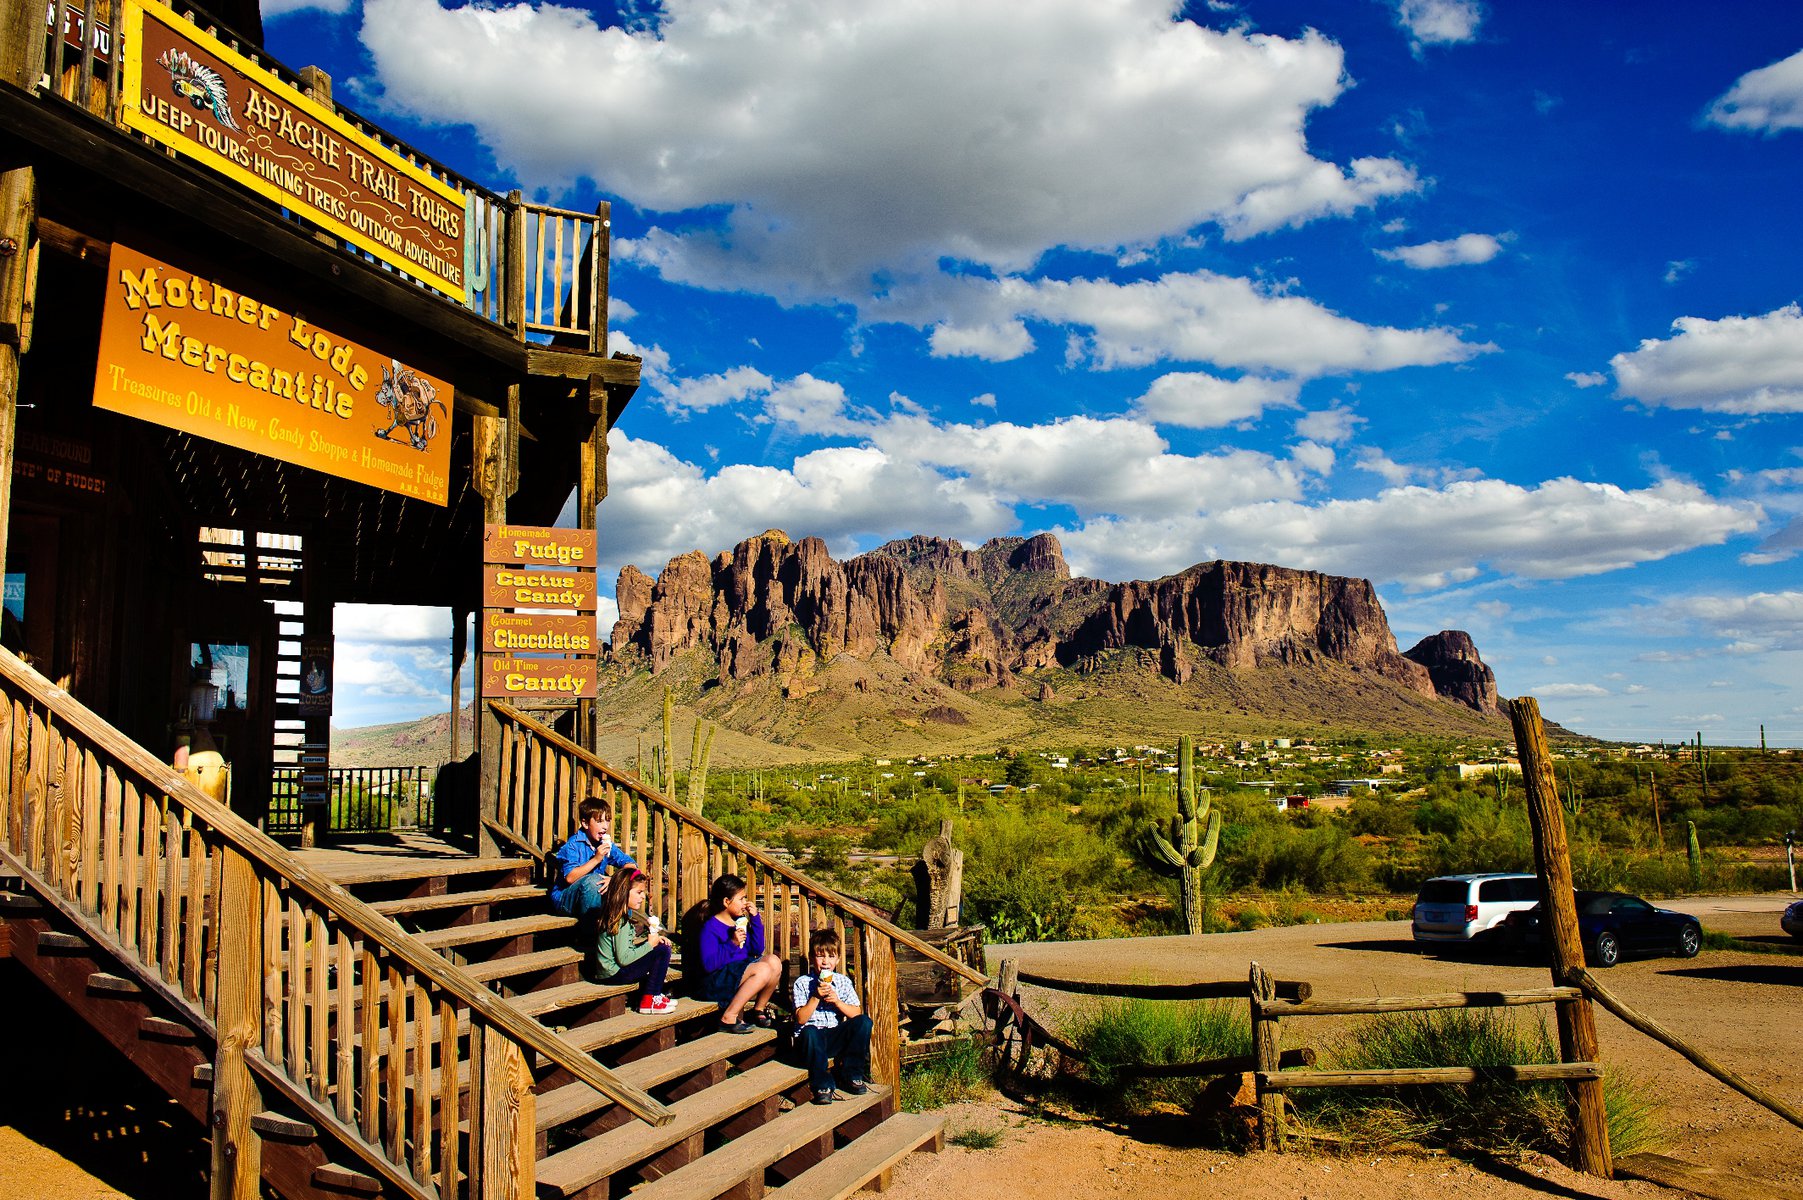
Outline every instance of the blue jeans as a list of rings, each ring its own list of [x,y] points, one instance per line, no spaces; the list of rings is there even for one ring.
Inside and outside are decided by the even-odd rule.
[[[606,876],[603,868],[597,867],[573,884],[565,887],[559,897],[556,907],[565,915],[580,918],[594,915],[603,905],[606,885]]]
[[[829,1029],[811,1025],[800,1026],[797,1035],[797,1042],[810,1076],[810,1086],[816,1092],[828,1090],[835,1085],[830,1063],[836,1059],[840,1074],[847,1080],[866,1080],[868,1076],[869,1045],[873,1026],[869,1015],[861,1015]]]
[[[660,944],[612,976],[600,981],[606,984],[621,984],[635,982],[639,984],[638,1000],[642,1002],[647,996],[667,994],[666,974],[671,960],[671,946]]]

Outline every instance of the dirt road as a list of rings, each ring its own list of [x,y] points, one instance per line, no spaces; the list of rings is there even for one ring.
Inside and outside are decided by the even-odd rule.
[[[951,1126],[1006,1129],[1001,1147],[987,1151],[949,1150],[940,1162],[918,1155],[898,1173],[897,1200],[925,1200],[956,1181],[959,1190],[981,1189],[985,1181],[1007,1191],[1032,1194],[1041,1188],[1066,1196],[1107,1196],[1155,1188],[1175,1170],[1248,1196],[1332,1195],[1338,1200],[1390,1196],[1524,1196],[1551,1191],[1596,1197],[1665,1194],[1644,1184],[1597,1184],[1545,1162],[1516,1180],[1454,1164],[1411,1159],[1290,1161],[1136,1145],[1100,1130],[1059,1128],[1034,1123],[998,1104],[955,1111]],[[1493,957],[1470,958],[1421,953],[1402,921],[1276,928],[1243,933],[995,948],[991,963],[1016,957],[1025,969],[1076,979],[1243,979],[1254,960],[1281,978],[1308,980],[1320,999],[1538,987],[1548,984],[1548,970]],[[1697,959],[1630,959],[1602,976],[1623,999],[1755,1083],[1794,1102],[1803,1100],[1803,957],[1705,951]],[[1722,1086],[1675,1054],[1599,1010],[1599,1032],[1605,1064],[1643,1080],[1661,1098],[1671,1154],[1769,1182],[1782,1193],[1803,1195],[1803,1133]],[[1777,931],[1777,915],[1791,896],[1699,898],[1672,906],[1702,915],[1706,928],[1762,937]],[[1334,1018],[1287,1022],[1284,1044],[1321,1046],[1332,1040]],[[1023,989],[1029,1011],[1044,1011],[1057,1001],[1041,989]]]

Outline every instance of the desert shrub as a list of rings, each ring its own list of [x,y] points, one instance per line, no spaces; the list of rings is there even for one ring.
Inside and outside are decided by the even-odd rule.
[[[1385,837],[1402,837],[1416,832],[1414,804],[1390,793],[1370,793],[1353,800],[1344,813],[1343,819],[1349,832],[1355,835],[1371,835]]]
[[[1128,1115],[1161,1103],[1186,1107],[1193,1104],[1204,1081],[1196,1078],[1146,1079],[1131,1071],[1132,1066],[1190,1063],[1251,1054],[1251,1035],[1245,1004],[1226,1001],[1166,1001],[1135,998],[1106,998],[1081,1008],[1063,1029],[1063,1037],[1086,1058],[1081,1098],[1109,1115]]]
[[[1310,829],[1297,829],[1282,820],[1251,825],[1219,854],[1217,862],[1237,883],[1276,890],[1301,889],[1312,892],[1341,892],[1369,885],[1372,870],[1370,853],[1337,823]]]
[[[974,1039],[954,1043],[944,1053],[906,1068],[902,1073],[899,1096],[901,1106],[905,1111],[918,1112],[978,1099],[987,1094],[991,1085],[990,1069],[982,1046]]]
[[[1468,1085],[1351,1089],[1299,1093],[1298,1109],[1309,1122],[1334,1128],[1355,1145],[1381,1146],[1409,1142],[1479,1153],[1536,1150],[1557,1152],[1570,1138],[1562,1084],[1518,1084],[1500,1081]],[[1462,1066],[1506,1066],[1559,1061],[1556,1048],[1543,1020],[1520,1019],[1505,1009],[1476,1008],[1378,1015],[1355,1026],[1333,1046],[1333,1067],[1352,1070]],[[1616,1146],[1616,1140],[1643,1150],[1658,1142],[1652,1094],[1629,1077],[1614,1075],[1605,1078],[1605,1108],[1609,1114],[1611,1143],[1618,1155],[1632,1152]]]
[[[960,842],[966,849],[964,891],[967,919],[987,924],[991,942],[1009,942],[1065,939],[1072,936],[1078,908],[1098,895],[1114,876],[1114,856],[1109,848],[1057,813],[1028,814],[1005,808],[986,808],[960,832]]]

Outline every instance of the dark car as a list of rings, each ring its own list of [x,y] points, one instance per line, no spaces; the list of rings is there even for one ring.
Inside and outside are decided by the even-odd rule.
[[[1588,962],[1605,968],[1616,964],[1624,954],[1674,953],[1683,957],[1695,957],[1702,945],[1702,929],[1695,916],[1657,908],[1637,897],[1617,892],[1577,891],[1575,896],[1580,934]],[[1542,905],[1508,915],[1502,923],[1503,942],[1521,952],[1542,945]]]

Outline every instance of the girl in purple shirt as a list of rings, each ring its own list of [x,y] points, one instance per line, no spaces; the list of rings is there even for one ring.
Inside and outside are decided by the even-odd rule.
[[[747,1035],[757,1026],[773,1025],[775,1016],[768,1003],[781,982],[782,962],[765,949],[765,933],[761,919],[753,910],[744,879],[728,873],[713,881],[709,897],[710,916],[702,925],[699,942],[701,964],[705,975],[699,990],[702,999],[721,1004],[721,1026],[728,1032]]]

